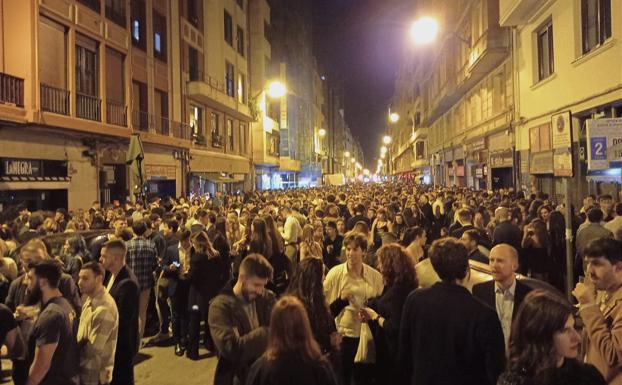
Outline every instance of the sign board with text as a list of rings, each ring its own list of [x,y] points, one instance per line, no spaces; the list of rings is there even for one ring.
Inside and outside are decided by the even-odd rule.
[[[552,136],[552,149],[564,149],[571,148],[572,143],[571,126],[571,115],[570,111],[566,111],[552,116],[551,118]]]
[[[603,170],[613,168],[622,168],[622,118],[609,118],[607,119],[591,119],[586,121],[588,143],[587,147],[588,153],[588,170]]]

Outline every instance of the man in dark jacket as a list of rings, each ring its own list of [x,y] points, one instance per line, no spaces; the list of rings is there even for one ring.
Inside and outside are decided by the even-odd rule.
[[[354,207],[355,215],[348,219],[346,223],[346,230],[349,231],[353,229],[357,222],[361,221],[365,222],[371,229],[371,223],[368,217],[365,217],[366,209],[364,205],[359,203]]]
[[[139,286],[137,278],[125,263],[125,257],[127,250],[125,244],[122,240],[110,240],[102,247],[100,261],[104,267],[109,273],[104,283],[109,293],[114,299],[118,309],[119,320],[118,335],[116,348],[112,381],[110,385],[134,385],[134,373],[133,360],[138,350],[138,319],[139,297]]]
[[[250,254],[242,261],[238,278],[236,282],[227,284],[218,296],[213,299],[209,311],[209,325],[211,334],[218,353],[218,361],[215,373],[214,385],[232,385],[236,377],[239,383],[244,384],[249,369],[253,362],[264,353],[268,342],[268,329],[271,310],[275,300],[273,293],[266,290],[265,286],[271,278],[273,273],[272,267],[266,258],[258,254]]]
[[[493,246],[500,244],[507,244],[515,248],[517,251],[520,250],[522,238],[522,232],[511,220],[510,210],[505,207],[500,207],[495,210],[495,218],[498,224],[496,226],[493,232]]]
[[[508,346],[512,323],[523,300],[532,289],[528,286],[516,280],[516,272],[518,268],[518,253],[515,248],[507,244],[501,244],[494,247],[490,253],[490,267],[493,280],[474,285],[472,291],[474,296],[496,311],[503,330],[504,337],[507,349]]]
[[[404,306],[400,331],[398,359],[403,369],[405,377],[403,383],[415,385],[423,384],[430,385],[453,384],[470,385],[495,385],[499,375],[504,369],[505,358],[503,334],[498,318],[494,311],[472,296],[465,286],[469,280],[469,266],[466,247],[459,241],[451,238],[444,238],[433,242],[430,252],[430,258],[433,268],[442,280],[428,288],[416,290],[409,295]]]

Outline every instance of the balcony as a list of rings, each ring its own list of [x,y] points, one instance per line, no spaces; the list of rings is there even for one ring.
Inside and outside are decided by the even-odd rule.
[[[466,92],[487,75],[507,58],[509,54],[509,30],[504,28],[491,28],[484,33],[478,40],[474,42],[471,48],[468,60],[462,67],[457,75],[457,79],[459,91]]]
[[[101,99],[93,96],[80,93],[76,93],[76,117],[89,120],[96,121],[101,121]]]
[[[136,130],[147,132],[149,131],[149,116],[148,112],[137,110],[132,110],[132,127]]]
[[[170,120],[166,117],[156,117],[154,116],[155,125],[155,129],[156,133],[161,135],[168,136],[169,136],[170,130]]]
[[[70,92],[67,90],[43,84],[41,84],[40,88],[41,106],[41,110],[58,114],[69,115],[69,108]]]
[[[539,0],[500,0],[499,9],[499,21],[500,25],[505,27],[510,26],[515,26],[526,23],[530,18],[532,14],[536,12],[541,7],[538,7]]]
[[[212,132],[211,137],[211,143],[212,147],[217,148],[222,148],[223,146],[223,135],[221,135],[215,132]]]
[[[187,84],[187,92],[189,97],[201,103],[228,113],[241,119],[251,119],[249,107],[246,104],[237,102],[237,98],[227,95],[224,81],[220,81],[198,70],[194,70],[189,73],[189,80]]]
[[[13,76],[2,73],[0,73],[0,103],[11,104],[20,107],[24,107],[24,80]]]
[[[127,107],[126,105],[111,101],[107,101],[106,106],[106,123],[120,126],[127,127]]]
[[[180,139],[187,140],[191,140],[192,136],[192,134],[191,127],[187,124],[179,122],[174,121],[170,121],[170,128],[174,137]]]

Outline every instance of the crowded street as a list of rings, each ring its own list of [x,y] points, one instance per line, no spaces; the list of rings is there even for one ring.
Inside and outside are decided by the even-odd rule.
[[[0,384],[32,385],[622,385],[622,0],[0,0]]]

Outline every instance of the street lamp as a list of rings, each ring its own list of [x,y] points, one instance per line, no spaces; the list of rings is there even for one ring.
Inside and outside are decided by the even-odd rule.
[[[326,134],[326,130],[324,128],[320,128],[318,132],[318,133],[320,137],[324,137]]]
[[[389,115],[389,119],[391,123],[397,123],[399,121],[400,117],[398,113],[396,112],[391,112]]]
[[[350,153],[349,151],[345,151],[343,155],[344,155],[345,158],[349,158],[351,154]]]
[[[388,150],[386,146],[382,146],[380,149],[381,154],[386,154],[386,153]]]
[[[392,140],[391,136],[387,135],[386,134],[383,138],[383,142],[385,145],[389,145],[392,141]]]
[[[420,18],[412,24],[410,31],[411,37],[415,43],[421,45],[428,44],[434,41],[438,33],[439,28],[438,23],[433,17],[425,16]]]
[[[267,92],[268,96],[275,99],[282,98],[287,93],[287,89],[285,85],[285,84],[280,81],[273,81],[268,85],[267,90]]]
[[[355,158],[351,158],[351,163],[354,163],[352,164],[356,163],[356,159]]]
[[[381,153],[380,157],[382,158],[380,159],[385,159],[386,155],[386,153]]]

